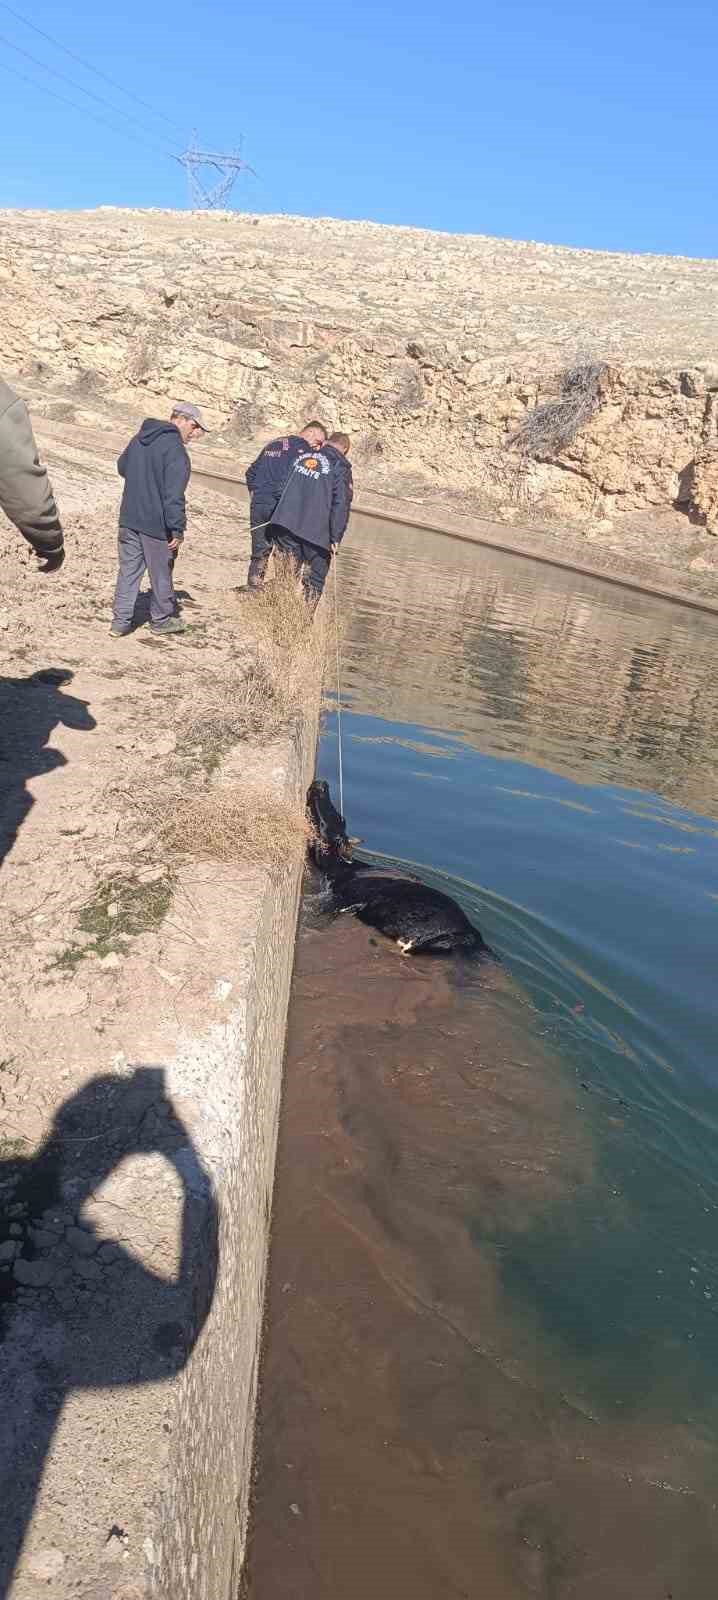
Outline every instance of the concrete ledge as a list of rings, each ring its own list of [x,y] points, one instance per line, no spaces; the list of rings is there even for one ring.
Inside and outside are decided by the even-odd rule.
[[[235,1600],[243,1556],[284,1043],[301,877],[299,864],[277,885],[264,873],[198,863],[181,870],[166,924],[141,940],[148,992],[120,1007],[123,1049],[93,1078],[103,1046],[85,1063],[40,1147],[0,1167],[24,1265],[2,1350],[0,1449],[2,1477],[0,1594],[30,1600],[45,1592],[75,1600]],[[319,692],[316,711],[294,737],[252,757],[238,752],[244,780],[253,760],[264,797],[301,803],[315,759]],[[80,1015],[71,1055],[82,1062],[85,1035]],[[137,957],[111,976],[124,985],[140,967]],[[58,1316],[58,1293],[65,1284],[67,1311]],[[14,1577],[12,1548],[25,1539]],[[51,995],[75,995],[74,981]]]
[[[254,901],[254,917],[245,919],[242,982],[227,1026],[185,1041],[169,1075],[181,1100],[190,1095],[198,1108],[193,1134],[216,1188],[220,1220],[218,1274],[212,1308],[194,1354],[175,1383],[175,1443],[158,1505],[156,1545],[152,1553],[152,1593],[173,1600],[236,1600],[243,1557],[249,1502],[255,1414],[284,1049],[302,869],[274,885],[266,877]],[[305,728],[274,775],[276,792],[286,801],[301,802],[314,770],[317,724]],[[227,897],[220,870],[203,886],[208,918],[224,923]],[[198,1103],[197,1084],[205,1085],[205,1094]]]

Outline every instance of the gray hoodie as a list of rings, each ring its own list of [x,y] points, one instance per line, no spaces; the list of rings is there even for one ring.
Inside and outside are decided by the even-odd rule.
[[[58,511],[46,470],[40,463],[27,406],[6,383],[0,380],[0,507],[34,549],[38,555],[49,556],[62,551],[64,542]]]

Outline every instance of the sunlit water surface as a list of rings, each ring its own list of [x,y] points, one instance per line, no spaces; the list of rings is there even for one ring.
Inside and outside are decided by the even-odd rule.
[[[339,950],[333,1024],[330,975],[317,1017],[316,941],[339,937],[306,909],[289,1039],[306,1063],[306,1037],[343,1040],[324,1088],[344,1094],[335,1126],[352,1140],[335,1171],[361,1159],[376,1175],[382,1139],[396,1145],[383,1168],[381,1205],[364,1169],[351,1206],[346,1181],[337,1201],[387,1256],[402,1249],[402,1281],[425,1281],[427,1304],[488,1349],[496,1371],[527,1387],[548,1410],[544,1426],[523,1412],[509,1426],[499,1392],[482,1437],[512,1449],[512,1472],[530,1458],[532,1478],[558,1481],[548,1438],[564,1464],[590,1460],[594,1427],[600,1473],[581,1512],[561,1490],[566,1523],[546,1557],[546,1509],[500,1534],[543,1554],[526,1564],[503,1553],[474,1586],[448,1566],[464,1540],[467,1572],[482,1568],[468,1534],[432,1517],[424,1485],[418,1503],[436,1575],[425,1581],[426,1548],[414,1574],[406,1550],[387,1589],[359,1556],[323,1566],[315,1545],[330,1536],[325,1504],[305,1584],[299,1569],[275,1595],[352,1595],[379,1580],[377,1595],[432,1595],[651,1596],[706,1600],[714,1592],[718,1487],[718,1113],[716,939],[718,924],[718,625],[712,618],[544,566],[388,525],[348,541],[340,556],[344,804],[349,829],[378,859],[397,858],[458,898],[502,963],[493,985],[470,971],[453,978],[455,999],[437,991],[406,1013],[404,1032],[386,1030],[377,1046],[371,976],[381,994],[383,950],[362,980],[367,1015],[353,1014],[346,962],[360,970],[363,948]],[[619,1516],[611,1494],[636,1480],[659,1496],[651,1509],[628,1506],[622,1551],[600,1576],[586,1530],[606,1488],[609,1525]],[[451,1470],[479,1506],[514,1491],[463,1446]],[[426,1398],[417,1374],[409,1432],[447,1468],[438,1400]],[[413,1025],[403,1083],[433,1074],[420,1126],[396,1066]],[[318,766],[337,796],[337,718],[328,715]],[[486,1401],[465,1387],[450,1451]],[[584,1446],[550,1407],[561,1402],[590,1429]],[[392,1532],[383,1530],[381,1574],[392,1571]],[[401,1360],[406,1386],[413,1335],[404,1333]],[[281,1251],[283,1178],[280,1163],[277,1248]],[[292,1166],[292,1145],[285,1128],[281,1163]],[[676,1533],[660,1534],[664,1503]],[[257,1560],[263,1547],[260,1477]],[[316,1444],[317,1461],[331,1453],[326,1439]],[[436,1056],[439,1015],[445,1055]],[[362,1524],[362,1552],[375,1536]],[[277,1423],[276,1452],[288,1452]],[[319,1166],[314,1185],[331,1189]],[[391,1490],[400,1497],[407,1466]]]

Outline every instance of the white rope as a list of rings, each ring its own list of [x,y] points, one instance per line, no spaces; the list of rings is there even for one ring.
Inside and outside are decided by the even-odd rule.
[[[344,817],[343,788],[343,755],[342,751],[341,688],[338,595],[336,551],[333,556],[334,580],[334,602],[337,696],[338,767],[339,785],[340,813]]]

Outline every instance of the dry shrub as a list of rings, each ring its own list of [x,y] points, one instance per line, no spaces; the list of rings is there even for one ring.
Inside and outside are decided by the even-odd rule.
[[[322,606],[312,619],[304,597],[302,588],[291,559],[275,551],[272,568],[272,577],[267,581],[263,590],[244,602],[241,619],[258,642],[270,647],[284,649],[307,649],[317,626],[321,626]]]
[[[508,446],[517,448],[522,454],[536,459],[559,454],[572,443],[596,412],[600,403],[600,381],[606,369],[605,363],[581,360],[565,370],[561,377],[560,394],[556,399],[536,406],[527,415],[519,427],[508,439]]]
[[[312,620],[291,563],[275,561],[275,576],[264,592],[244,602],[241,614],[242,633],[249,646],[243,659],[216,676],[199,676],[193,681],[180,720],[179,755],[192,758],[190,771],[180,772],[175,790],[163,780],[163,805],[169,817],[162,830],[163,843],[171,854],[186,859],[204,859],[260,866],[277,875],[297,862],[305,851],[310,830],[303,812],[291,807],[259,784],[239,786],[215,780],[208,788],[208,777],[220,767],[222,755],[244,739],[266,745],[297,721],[316,712],[322,684],[327,637],[326,604],[320,605]]]
[[[187,707],[188,719],[184,725],[181,738],[181,748],[185,751],[200,746],[206,765],[215,766],[223,754],[240,741],[249,740],[269,741],[282,731],[296,707],[292,696],[287,697],[287,684],[277,680],[263,654],[258,652],[256,658],[242,671],[233,670],[208,683],[199,678]]]
[[[257,669],[286,721],[314,697],[323,680],[328,642],[333,621],[330,617],[331,595],[323,599],[312,618],[292,563],[287,557],[274,556],[273,575],[262,592],[243,605],[242,620],[257,647]]]
[[[298,862],[304,854],[311,830],[303,812],[278,802],[256,787],[220,786],[208,795],[188,795],[175,803],[171,817],[164,826],[163,837],[168,848],[177,856],[261,866],[276,875]]]
[[[268,743],[314,706],[322,685],[329,632],[326,601],[311,617],[291,563],[284,558],[275,562],[275,577],[259,595],[245,601],[241,612],[242,631],[254,649],[250,660],[209,681],[200,675],[192,685],[190,702],[185,706],[181,744],[183,752],[201,746],[203,762],[211,769],[230,748],[242,740]]]

